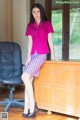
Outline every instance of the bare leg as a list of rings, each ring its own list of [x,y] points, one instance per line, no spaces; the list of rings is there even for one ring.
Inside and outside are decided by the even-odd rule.
[[[32,75],[30,78],[31,83],[33,84],[33,81],[34,77]]]
[[[25,102],[24,109],[24,113],[28,114],[26,113],[28,113],[29,105],[29,99],[28,94],[26,88],[25,89]]]
[[[24,112],[23,113],[27,114],[28,113],[29,105],[29,98],[26,87],[25,87],[24,98],[24,102],[25,100],[24,105]],[[22,76],[23,83],[25,78],[24,77],[26,76],[22,75]],[[25,86],[25,82],[24,85]]]
[[[34,95],[33,95],[33,86],[32,86],[32,81],[30,80],[30,75],[26,73],[23,73],[22,78],[23,81],[24,81],[24,85],[25,85],[25,90],[27,90],[27,92],[24,93],[28,93],[28,100],[29,100],[30,111],[31,113],[34,111]],[[27,101],[25,96],[25,103],[28,103],[26,102]],[[25,107],[27,107],[25,106]],[[32,80],[33,80],[33,79]],[[26,96],[26,95],[25,95]]]

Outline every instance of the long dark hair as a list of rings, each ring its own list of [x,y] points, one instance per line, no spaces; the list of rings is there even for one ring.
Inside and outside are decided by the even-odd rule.
[[[30,23],[34,22],[35,20],[32,14],[33,7],[34,9],[35,7],[39,9],[40,10],[41,20],[41,21],[45,21],[48,20],[46,15],[45,12],[45,11],[42,5],[38,3],[37,3],[33,4],[33,5],[31,9],[30,16]]]

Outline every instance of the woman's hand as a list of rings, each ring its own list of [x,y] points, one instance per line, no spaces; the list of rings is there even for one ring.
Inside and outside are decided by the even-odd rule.
[[[30,63],[31,59],[32,58],[28,58],[25,64],[26,66]]]
[[[52,53],[51,56],[51,60],[54,61],[59,61]]]

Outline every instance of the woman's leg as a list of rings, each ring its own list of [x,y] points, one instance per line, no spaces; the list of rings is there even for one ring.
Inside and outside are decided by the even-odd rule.
[[[33,84],[33,81],[34,77],[32,75],[30,78],[31,83]]]
[[[28,96],[28,98],[26,99],[26,95],[25,95],[25,105],[26,105],[27,102],[27,99],[28,99],[28,102],[29,102],[30,112],[32,113],[34,111],[34,95],[33,95],[33,86],[32,86],[32,81],[31,80],[33,79],[31,78],[31,80],[30,80],[30,75],[26,73],[24,73],[22,74],[22,80],[23,80],[25,87],[25,91],[27,91],[27,92],[25,92],[25,94],[27,93]],[[26,106],[25,106],[26,107]],[[26,109],[26,108],[25,109]]]
[[[25,82],[24,82],[26,78],[24,74],[22,74],[22,80],[24,84],[25,88],[24,93],[24,112],[23,113],[27,114],[28,113],[29,105],[29,98],[27,90],[25,84]]]
[[[29,105],[29,99],[28,94],[25,86],[25,101],[24,105],[25,103],[24,108],[24,112],[22,112],[27,114],[28,113]]]

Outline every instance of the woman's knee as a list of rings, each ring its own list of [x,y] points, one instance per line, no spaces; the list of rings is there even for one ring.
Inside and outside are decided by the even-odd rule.
[[[25,74],[24,72],[21,77],[22,80],[25,80],[26,79]]]
[[[22,80],[25,80],[30,77],[30,75],[26,73],[23,73],[21,77]]]

